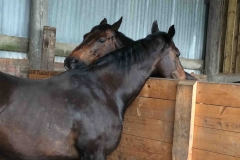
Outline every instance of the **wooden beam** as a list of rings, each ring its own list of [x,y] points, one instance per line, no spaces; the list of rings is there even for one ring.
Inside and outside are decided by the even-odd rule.
[[[174,133],[173,141],[172,158],[174,160],[191,160],[192,158],[192,146],[193,138],[194,122],[195,114],[196,92],[196,88],[197,82],[195,81],[179,81],[177,88],[176,102],[175,111]]]
[[[184,69],[200,70],[203,70],[204,62],[203,60],[192,59],[184,58],[180,58],[180,61]]]
[[[56,28],[47,26],[44,26],[43,40],[42,47],[43,45],[42,54],[42,62],[41,69],[44,70],[54,70],[54,66],[55,52],[56,34]]]
[[[41,67],[41,61],[42,45],[43,31],[43,27],[47,25],[48,19],[48,14],[47,16],[48,8],[48,0],[33,0],[35,1],[30,1],[30,22],[29,49],[28,57],[29,59],[30,69],[40,69]]]
[[[240,75],[239,73],[237,74],[220,74],[212,76],[212,81],[216,82],[220,82],[229,83],[238,82],[239,84],[240,80]]]
[[[236,61],[236,57],[237,41],[238,27],[239,21],[238,23],[240,11],[240,2],[237,1],[239,0],[231,0],[229,1],[228,10],[227,24],[226,37],[224,55],[224,60],[223,73],[235,73]]]
[[[29,46],[28,39],[26,38],[16,37],[12,37],[3,35],[0,35],[0,50],[12,51],[17,52],[21,52],[28,53],[28,44]],[[73,44],[58,42],[56,42],[55,48],[55,55],[58,56],[65,57],[69,55],[72,51],[73,49],[77,47],[77,44]],[[191,59],[185,58],[180,58],[180,61],[184,69],[202,70],[204,66],[204,61],[202,60]],[[9,46],[13,46],[14,47],[9,47]]]
[[[27,53],[28,51],[28,38],[17,37],[2,35],[0,35],[0,50],[6,51],[17,52],[22,52]]]
[[[226,17],[228,2],[228,0],[210,0],[209,5],[208,23],[207,30],[206,52],[205,66],[207,77],[209,81],[212,81],[212,77],[213,75],[217,75],[221,70],[223,55],[224,51],[225,33]]]
[[[239,23],[238,36],[238,41],[237,50],[237,54],[236,57],[237,55],[236,60],[236,73],[240,73],[240,21],[239,19]]]

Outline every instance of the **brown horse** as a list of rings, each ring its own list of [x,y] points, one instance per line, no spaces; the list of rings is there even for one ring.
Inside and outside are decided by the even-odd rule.
[[[122,17],[116,22],[112,25],[108,25],[105,17],[100,23],[100,24],[92,28],[90,32],[84,35],[84,39],[82,43],[74,49],[70,55],[65,59],[64,64],[66,69],[74,69],[78,62],[83,62],[87,65],[91,64],[98,59],[115,50],[123,47],[134,42],[133,40],[125,36],[125,35],[118,31],[122,21]],[[172,41],[171,45],[172,50],[169,51],[169,54],[164,55],[164,56],[156,66],[151,76],[154,77],[181,79],[198,80],[186,72],[184,70],[181,64],[179,59],[180,53],[178,49]],[[157,22],[155,21],[152,26],[152,33],[159,31]]]
[[[78,63],[78,69],[70,70],[61,74],[45,80],[39,80],[23,79],[9,75],[0,72],[0,156],[9,160],[106,160],[106,156],[113,151],[118,144],[121,136],[124,112],[141,90],[159,59],[173,49],[171,43],[176,30],[171,26],[168,33],[162,32],[157,32],[118,50],[107,55],[97,60],[94,64],[89,67],[82,63]]]

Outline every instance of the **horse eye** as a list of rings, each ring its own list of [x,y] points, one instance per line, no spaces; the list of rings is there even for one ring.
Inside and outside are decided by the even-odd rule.
[[[98,40],[98,42],[103,43],[107,40],[102,38]]]

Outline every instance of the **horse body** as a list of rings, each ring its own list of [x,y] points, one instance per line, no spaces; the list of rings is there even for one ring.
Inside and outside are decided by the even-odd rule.
[[[23,79],[0,73],[0,111],[0,155],[5,158],[11,160],[53,160],[57,159],[72,160],[78,159],[85,160],[105,160],[107,155],[116,147],[120,140],[122,129],[123,116],[126,109],[138,94],[150,75],[155,65],[159,60],[161,56],[167,53],[171,46],[167,44],[170,43],[175,31],[172,26],[168,33],[160,32],[150,36],[145,39],[135,42],[130,46],[125,47],[110,54],[100,59],[91,67],[87,67],[83,65],[77,69],[68,71],[54,77],[44,80],[35,80]]]

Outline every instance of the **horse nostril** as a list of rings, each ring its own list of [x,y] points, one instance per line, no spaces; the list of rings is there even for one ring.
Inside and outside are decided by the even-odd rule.
[[[78,63],[78,60],[74,58],[72,58],[70,62],[73,63]]]

